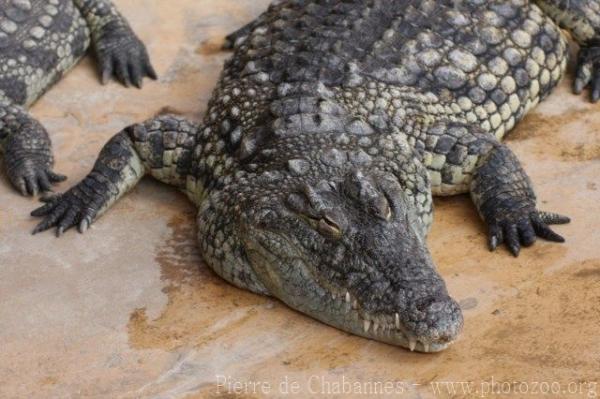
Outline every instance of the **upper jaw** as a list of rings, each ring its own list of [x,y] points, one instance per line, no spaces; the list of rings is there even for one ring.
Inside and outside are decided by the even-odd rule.
[[[345,317],[340,317],[339,321],[331,320],[321,320],[327,323],[360,336],[394,345],[403,347],[412,351],[431,353],[442,351],[446,349],[455,342],[455,339],[449,340],[435,340],[424,336],[420,337],[410,332],[402,323],[400,313],[388,314],[371,314],[361,309],[359,302],[353,295],[346,291],[345,294],[338,295],[332,294],[333,307],[338,309]]]

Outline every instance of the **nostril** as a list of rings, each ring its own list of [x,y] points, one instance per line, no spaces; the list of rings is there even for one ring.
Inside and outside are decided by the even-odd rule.
[[[441,296],[439,297],[430,297],[422,299],[418,302],[417,302],[415,306],[417,310],[426,314],[436,314],[436,313],[452,311],[452,309],[458,306],[454,300],[448,296]]]
[[[415,305],[416,309],[419,311],[427,314],[432,313],[436,313],[442,311],[444,307],[448,302],[452,298],[429,297],[421,300]]]
[[[448,302],[434,301],[436,302],[432,302],[428,307],[428,310],[431,312],[441,312],[444,308],[447,303]]]

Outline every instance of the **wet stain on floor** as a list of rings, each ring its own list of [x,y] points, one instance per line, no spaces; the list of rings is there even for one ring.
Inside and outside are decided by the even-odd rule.
[[[131,347],[136,348],[158,348],[171,351],[182,346],[197,347],[213,340],[220,330],[214,331],[208,328],[216,322],[215,318],[242,309],[244,314],[225,324],[221,328],[234,329],[240,327],[257,312],[255,307],[263,305],[268,299],[237,289],[218,277],[202,261],[196,241],[195,215],[191,213],[173,217],[168,224],[172,234],[157,250],[156,259],[161,269],[161,278],[165,284],[163,291],[168,297],[167,305],[158,318],[149,321],[144,308],[137,309],[131,314],[128,328]]]
[[[211,56],[217,54],[225,53],[226,51],[222,48],[226,41],[221,36],[216,38],[211,38],[206,40],[202,42],[200,47],[195,51],[199,54],[205,56]]]

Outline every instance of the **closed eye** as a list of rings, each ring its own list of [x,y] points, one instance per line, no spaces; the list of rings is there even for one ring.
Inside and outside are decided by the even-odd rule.
[[[338,224],[334,220],[327,216],[323,216],[319,221],[317,227],[319,232],[331,238],[340,238],[342,235],[342,231]]]

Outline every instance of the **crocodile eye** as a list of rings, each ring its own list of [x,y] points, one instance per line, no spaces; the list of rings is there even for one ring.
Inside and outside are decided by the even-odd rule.
[[[381,196],[377,202],[369,207],[371,213],[377,217],[385,221],[389,221],[392,217],[392,210],[389,203],[388,198]]]
[[[336,239],[340,238],[342,235],[342,231],[338,224],[328,216],[323,216],[319,221],[317,226],[320,233],[328,237]]]

